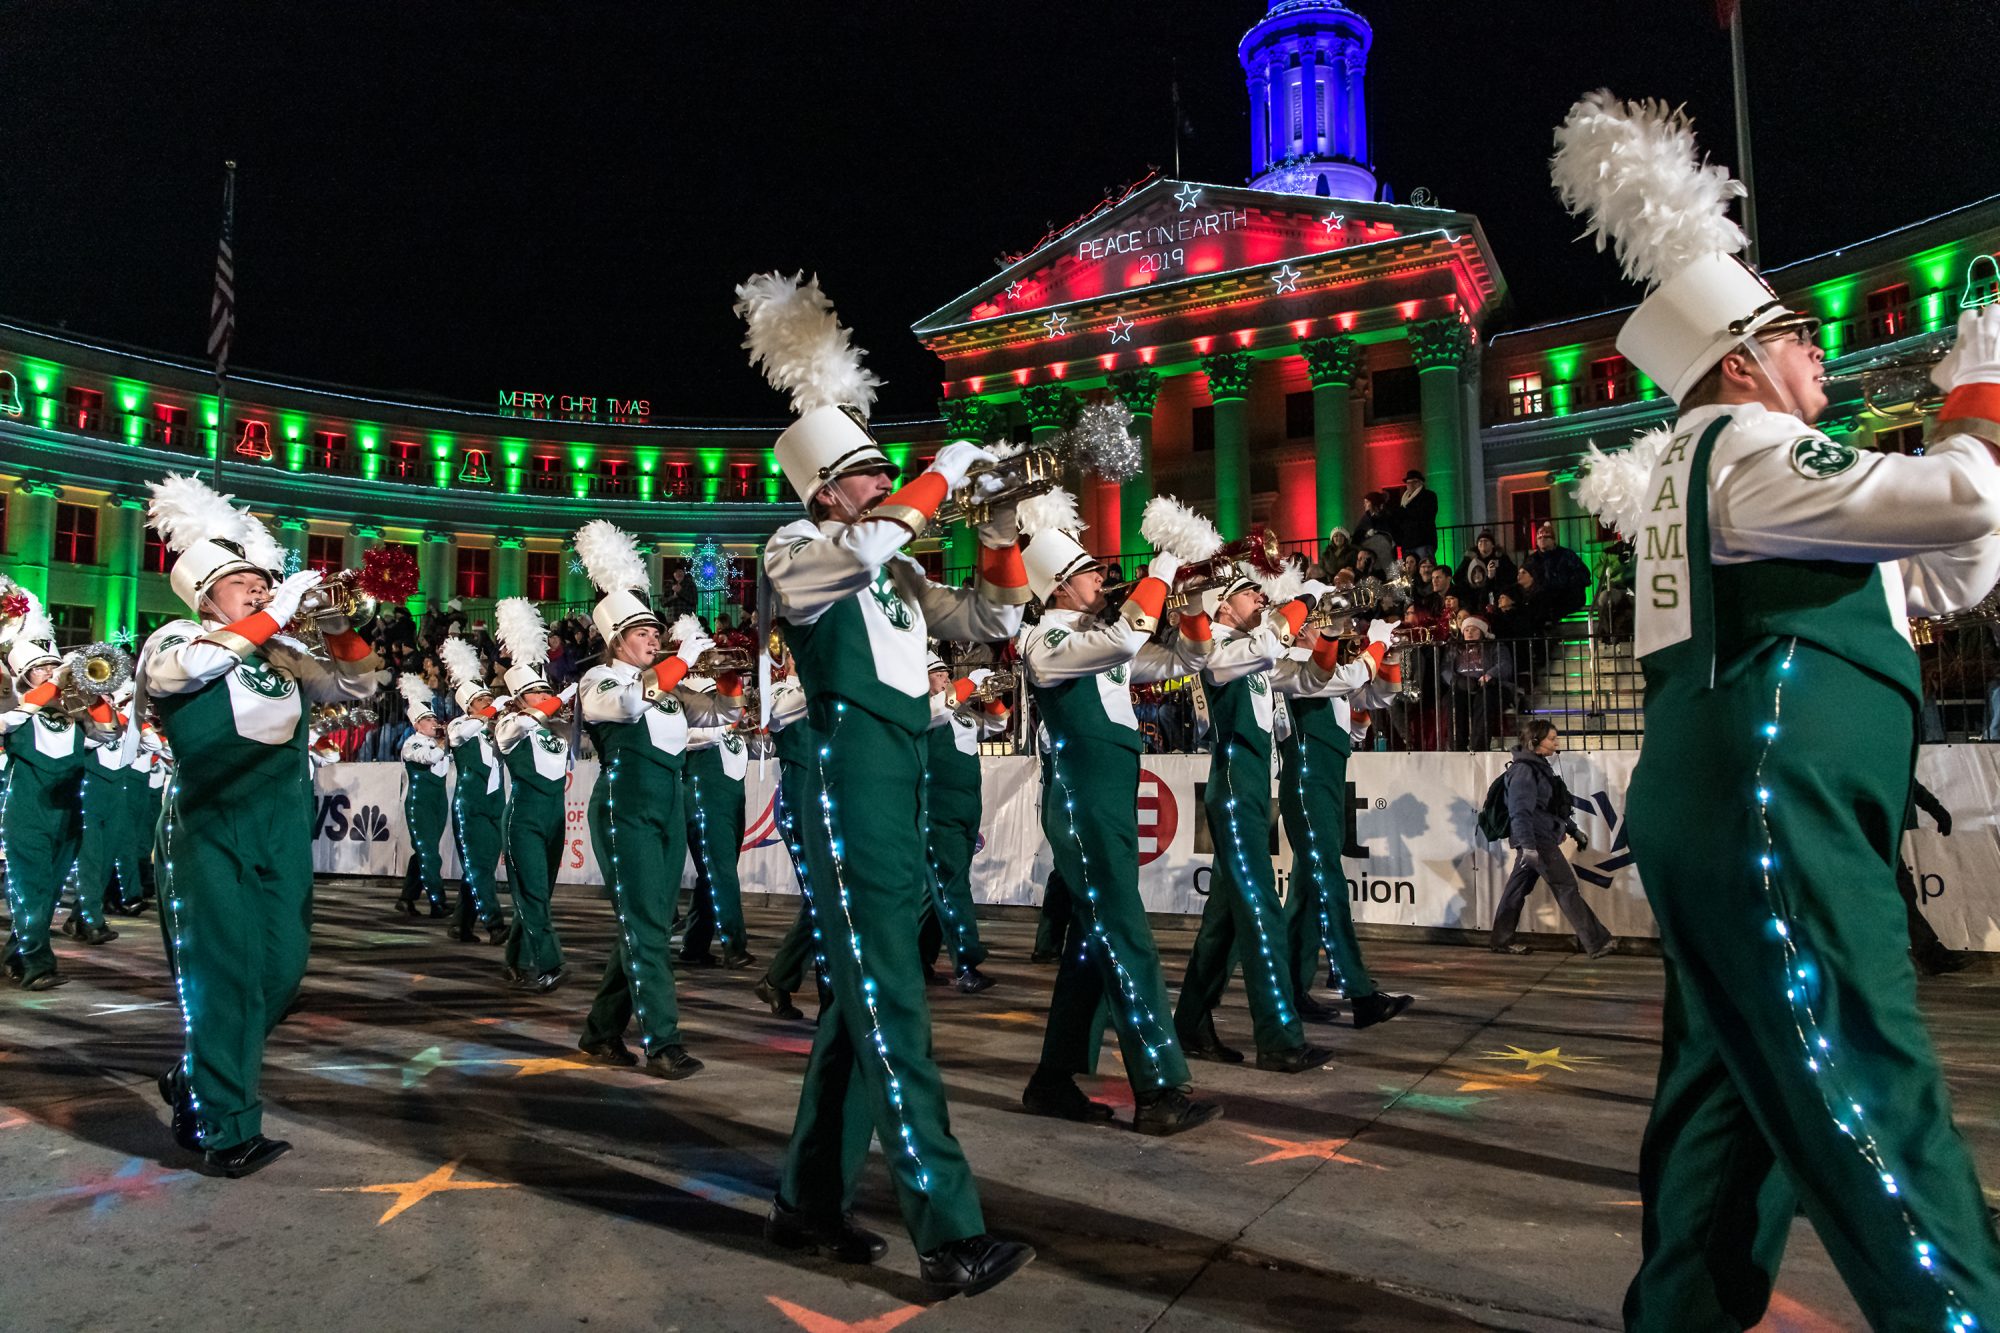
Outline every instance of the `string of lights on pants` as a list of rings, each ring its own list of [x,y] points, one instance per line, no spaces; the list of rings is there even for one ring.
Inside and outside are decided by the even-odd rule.
[[[927,765],[924,775],[926,817],[925,822],[925,856],[931,873],[932,899],[933,910],[938,914],[951,938],[955,970],[964,971],[968,965],[961,963],[965,951],[963,939],[964,927],[952,906],[944,885],[944,875],[931,849],[929,807],[930,772]]]
[[[1331,929],[1322,859],[1318,848],[1317,835],[1307,796],[1310,786],[1310,742],[1300,733],[1297,744],[1298,764],[1298,789],[1301,820],[1306,829],[1306,853],[1312,867],[1311,882],[1315,888],[1316,906],[1320,930],[1319,939],[1326,956],[1332,981],[1345,997],[1351,998],[1335,952],[1330,942]],[[1312,971],[1317,970],[1317,955],[1314,956]]]
[[[711,915],[726,955],[740,951],[745,947],[744,942],[732,940],[725,927],[715,888],[716,876],[708,845],[706,813],[701,791],[701,780],[697,774],[689,774],[693,791],[699,856],[704,879],[707,881]],[[699,902],[690,906],[690,916],[699,911]]]
[[[626,887],[619,871],[617,807],[618,776],[623,757],[621,752],[612,756],[606,776],[606,834],[612,861],[607,881],[612,887],[612,901],[619,924],[622,943],[622,962],[632,996],[634,1010],[641,1025],[642,1043],[649,1058],[656,1053],[652,1048],[652,1025],[646,1016],[645,1001],[639,969],[636,943],[626,917],[625,906]],[[667,969],[670,985],[672,974],[670,966],[662,957],[662,966]]]
[[[1290,989],[1281,976],[1262,914],[1259,895],[1251,890],[1253,882],[1236,817],[1237,800],[1233,788],[1233,751],[1239,746],[1230,740],[1218,754],[1221,761],[1217,766],[1222,782],[1231,849],[1236,858],[1237,894],[1249,907],[1258,937],[1258,949],[1265,968],[1274,1000],[1276,1016],[1281,1024],[1289,1026],[1293,1020],[1288,998]],[[1243,959],[1246,987],[1249,983],[1250,961],[1247,957]],[[1267,787],[1265,817],[1268,821],[1268,791]],[[1220,966],[1228,967],[1226,958]]]
[[[166,892],[161,895],[168,930],[173,942],[172,973],[183,1023],[184,1041],[179,1089],[186,1098],[194,1117],[197,1139],[205,1144],[209,1133],[194,1086],[193,1059],[194,1033],[187,990],[186,939],[182,914],[183,903],[180,894],[180,878],[174,870],[174,836],[178,821],[178,770],[168,786],[162,835],[166,878]]]
[[[823,981],[827,976],[827,965],[824,950],[824,937],[819,925],[808,875],[804,849],[798,834],[796,818],[785,795],[782,771],[774,794],[774,818],[784,839],[792,862],[814,943],[814,960],[816,975]]]
[[[1855,1145],[1897,1207],[1911,1243],[1916,1264],[1939,1285],[1945,1297],[1948,1330],[1971,1330],[1981,1327],[1937,1268],[1935,1248],[1921,1236],[1895,1177],[1868,1128],[1863,1106],[1846,1090],[1835,1061],[1832,1044],[1822,1030],[1811,997],[1812,968],[1803,955],[1784,890],[1780,887],[1771,811],[1773,794],[1764,781],[1764,772],[1779,738],[1785,680],[1793,670],[1799,640],[1789,639],[1774,689],[1770,720],[1761,729],[1763,741],[1754,775],[1756,804],[1763,849],[1759,856],[1762,889],[1785,966],[1786,998],[1814,1083],[1837,1129]]]

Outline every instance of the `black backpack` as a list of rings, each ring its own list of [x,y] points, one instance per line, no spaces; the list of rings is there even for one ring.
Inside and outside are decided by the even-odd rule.
[[[1489,786],[1477,818],[1477,829],[1488,841],[1498,841],[1508,836],[1511,824],[1507,798],[1507,779],[1513,765],[1511,761]]]

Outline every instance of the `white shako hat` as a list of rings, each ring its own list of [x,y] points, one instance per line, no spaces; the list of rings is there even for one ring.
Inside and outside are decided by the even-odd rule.
[[[608,648],[616,636],[637,626],[648,625],[664,630],[663,623],[648,601],[650,582],[646,560],[633,537],[606,520],[592,520],[577,531],[574,541],[576,552],[593,584],[604,594],[591,611],[594,626]]]
[[[931,643],[926,668],[927,673],[942,672],[949,674],[950,668],[937,644]]]
[[[1678,401],[1732,349],[1758,335],[1794,329],[1811,333],[1819,320],[1785,308],[1767,282],[1739,257],[1748,238],[1726,214],[1730,201],[1746,191],[1723,167],[1701,164],[1689,117],[1659,101],[1621,102],[1600,90],[1577,101],[1556,133],[1551,175],[1562,202],[1573,214],[1586,215],[1599,250],[1612,245],[1627,278],[1651,288],[1615,340],[1619,352]]]
[[[817,278],[769,273],[754,275],[736,287],[735,313],[746,321],[747,331],[743,345],[772,386],[789,394],[797,421],[780,434],[773,450],[786,479],[803,504],[829,482],[859,472],[885,471],[893,475],[901,471],[878,446],[866,425],[881,380],[862,365],[863,350],[852,346],[852,332],[839,324],[831,301],[820,289]]]
[[[202,598],[219,579],[238,572],[257,572],[275,585],[281,578],[286,556],[261,522],[246,510],[235,508],[230,496],[219,494],[195,477],[170,474],[160,482],[149,483],[148,523],[162,534],[169,548],[179,554],[170,571],[170,586],[189,608],[198,615]]]
[[[515,597],[501,600],[495,607],[495,633],[502,650],[512,664],[503,675],[506,687],[515,697],[532,688],[552,692],[554,688],[544,674],[547,657],[547,628],[539,610],[526,598]]]
[[[1227,580],[1203,591],[1201,595],[1201,608],[1204,614],[1212,618],[1218,613],[1223,603],[1230,597],[1247,590],[1261,590],[1262,586],[1251,567],[1240,563],[1233,563],[1231,567],[1232,577]]]
[[[404,672],[397,679],[397,687],[407,704],[408,719],[413,725],[427,717],[435,718],[434,699],[430,687],[421,675],[413,672]]]
[[[453,700],[462,711],[471,712],[472,700],[482,695],[491,696],[492,690],[485,680],[484,666],[476,648],[462,637],[454,634],[449,636],[438,646],[438,655],[453,686]]]
[[[53,645],[53,628],[37,604],[25,618],[19,631],[14,636],[6,653],[7,671],[13,676],[16,692],[23,692],[26,673],[36,667],[47,664],[60,664],[62,658]]]
[[[1046,601],[1064,580],[1100,565],[1076,539],[1087,527],[1080,517],[1075,497],[1059,487],[1043,495],[1022,501],[1016,509],[1023,537],[1022,558],[1031,592],[1040,601]]]

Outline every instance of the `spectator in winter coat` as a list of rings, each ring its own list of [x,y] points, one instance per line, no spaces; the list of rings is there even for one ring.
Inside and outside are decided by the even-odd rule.
[[[1381,491],[1371,491],[1364,496],[1362,516],[1353,527],[1352,540],[1357,547],[1372,553],[1376,572],[1387,569],[1395,560],[1397,535],[1388,508],[1387,495]]]
[[[1330,582],[1341,570],[1352,569],[1356,548],[1347,529],[1343,527],[1334,527],[1320,556],[1320,573],[1318,577]]]
[[[1526,720],[1505,777],[1509,820],[1509,845],[1516,850],[1516,862],[1496,907],[1489,947],[1499,953],[1526,954],[1531,947],[1513,942],[1523,906],[1538,880],[1546,879],[1583,952],[1593,960],[1614,951],[1616,941],[1581,896],[1573,870],[1560,849],[1565,834],[1575,841],[1580,852],[1589,842],[1573,822],[1570,796],[1550,762],[1560,748],[1558,729],[1544,718]]]
[[[1524,603],[1533,618],[1551,624],[1582,608],[1590,578],[1587,568],[1577,553],[1558,544],[1552,523],[1543,523],[1537,530],[1535,550],[1524,557],[1517,581],[1525,594]]]
[[[1461,563],[1456,576],[1456,590],[1463,604],[1476,611],[1485,609],[1491,605],[1496,589],[1516,586],[1517,571],[1513,561],[1498,546],[1491,530],[1481,530],[1477,535],[1473,549]]]
[[[1515,668],[1511,648],[1491,640],[1489,624],[1482,617],[1467,615],[1457,625],[1463,641],[1443,651],[1443,682],[1450,692],[1455,748],[1481,751],[1490,749],[1494,726],[1515,694]]]
[[[1436,493],[1428,491],[1423,472],[1413,469],[1406,473],[1396,512],[1397,533],[1401,548],[1405,553],[1427,558],[1433,556],[1437,547],[1438,501]]]

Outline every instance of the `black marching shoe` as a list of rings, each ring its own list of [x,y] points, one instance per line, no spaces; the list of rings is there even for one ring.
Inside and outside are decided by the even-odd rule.
[[[1396,1017],[1413,1003],[1414,997],[1406,994],[1391,994],[1378,991],[1367,996],[1355,997],[1350,1000],[1354,1013],[1353,1025],[1357,1029],[1364,1029]]]
[[[569,972],[566,966],[550,971],[544,972],[536,976],[531,984],[531,988],[538,994],[546,994],[558,989],[568,978]]]
[[[1031,953],[1029,961],[1036,965],[1042,965],[1053,964],[1059,961],[1059,955],[1057,951],[1039,950]]]
[[[1133,1127],[1136,1132],[1152,1136],[1169,1136],[1197,1128],[1222,1117],[1225,1111],[1219,1103],[1192,1101],[1188,1089],[1168,1088],[1155,1093],[1140,1096],[1136,1103]]]
[[[778,989],[766,975],[755,984],[753,991],[757,998],[768,1006],[774,1016],[789,1020],[803,1019],[804,1013],[793,1004],[789,993]]]
[[[440,901],[432,901],[429,906],[428,916],[432,919],[443,919],[452,916],[451,909],[444,903]]]
[[[579,1041],[578,1050],[589,1063],[612,1066],[633,1067],[639,1063],[638,1057],[632,1052],[621,1037],[614,1036],[602,1042]]]
[[[1241,1051],[1224,1045],[1215,1031],[1212,1019],[1204,1021],[1199,1031],[1192,1036],[1184,1032],[1178,1034],[1186,1058],[1230,1064],[1242,1063],[1245,1057]]]
[[[52,970],[30,977],[24,978],[20,983],[25,991],[38,992],[52,990],[68,983],[69,977],[56,971]]]
[[[529,981],[529,974],[521,969],[504,964],[501,972],[502,982],[511,988],[520,988]]]
[[[185,1082],[181,1063],[177,1062],[158,1078],[158,1091],[171,1112],[171,1133],[176,1144],[187,1151],[197,1153],[202,1152],[197,1121]]]
[[[248,1176],[267,1166],[291,1150],[289,1142],[269,1139],[259,1134],[231,1148],[205,1151],[204,1163],[212,1171],[232,1179]]]
[[[490,945],[505,945],[510,935],[510,928],[504,920],[496,920],[484,924],[483,928],[486,935],[486,942]]]
[[[86,945],[101,945],[119,938],[119,932],[107,925],[92,926],[84,925],[76,933],[78,939]]]
[[[920,1273],[930,1299],[941,1300],[959,1295],[972,1296],[988,1290],[1020,1270],[1034,1259],[1035,1251],[1027,1244],[1000,1240],[990,1235],[983,1234],[950,1243],[920,1255]]]
[[[1334,1051],[1307,1045],[1289,1050],[1269,1053],[1259,1051],[1256,1061],[1256,1066],[1259,1071],[1291,1074],[1301,1073],[1325,1065],[1333,1058]]]
[[[645,1064],[645,1072],[653,1076],[668,1080],[677,1080],[689,1077],[699,1072],[705,1067],[703,1062],[689,1054],[681,1044],[671,1044],[662,1047],[659,1051],[649,1056]]]
[[[725,952],[722,963],[725,968],[731,970],[740,970],[752,966],[757,960],[755,956],[746,950],[739,950],[731,952]]]
[[[1321,1023],[1331,1023],[1339,1020],[1340,1012],[1336,1006],[1324,1003],[1301,991],[1296,998],[1296,1008],[1302,1020]]]
[[[969,965],[959,971],[953,985],[961,992],[967,994],[976,994],[992,988],[996,984],[994,980],[979,971],[976,965]]]
[[[62,934],[73,937],[80,936],[82,925],[80,917],[73,913],[62,922],[60,929]]]
[[[810,1250],[824,1257],[851,1264],[874,1264],[886,1254],[889,1245],[885,1238],[855,1224],[851,1213],[841,1216],[837,1222],[814,1219],[775,1198],[764,1225],[764,1236],[767,1242],[788,1251]]]
[[[1032,1114],[1084,1123],[1106,1123],[1113,1118],[1113,1107],[1091,1100],[1074,1082],[1071,1077],[1063,1075],[1046,1075],[1038,1067],[1021,1096],[1022,1106]]]
[[[417,916],[415,901],[398,898],[394,903],[394,910],[399,914],[406,916],[413,917]]]

